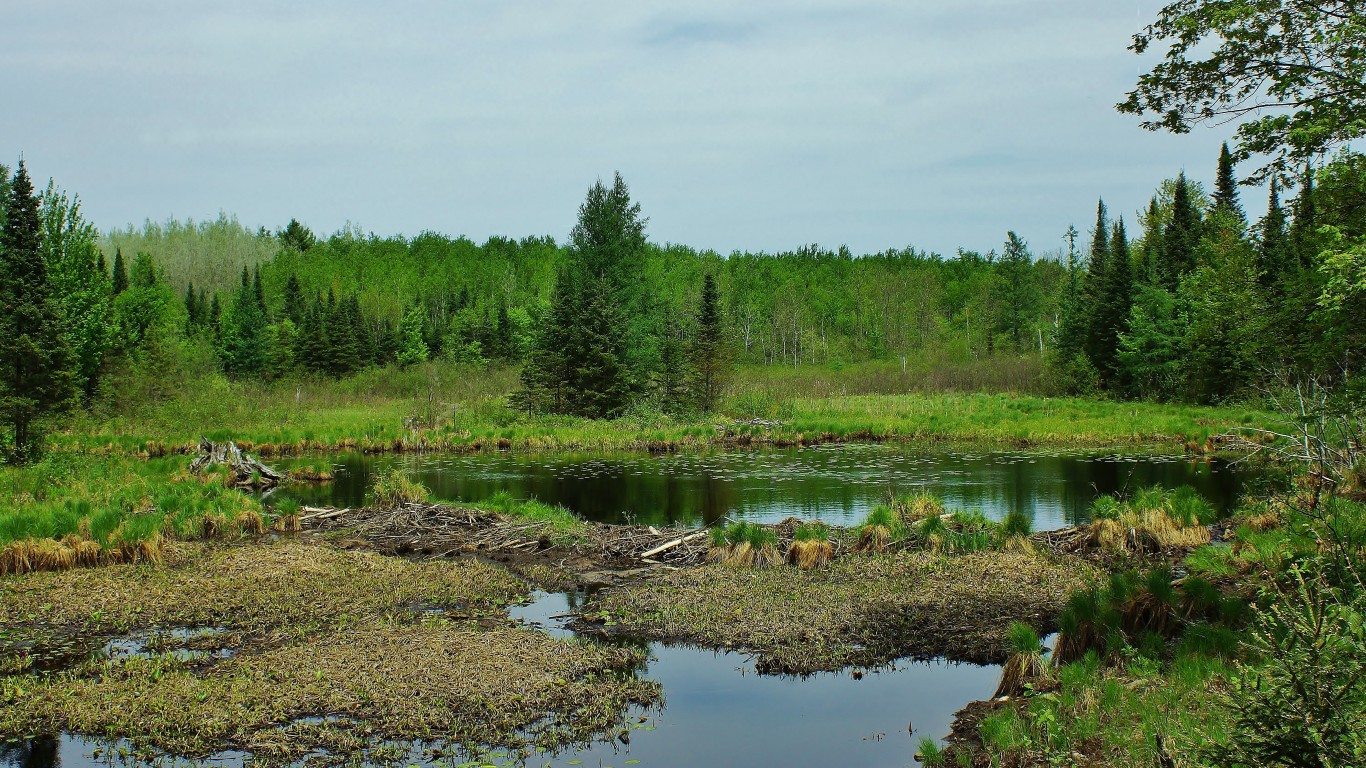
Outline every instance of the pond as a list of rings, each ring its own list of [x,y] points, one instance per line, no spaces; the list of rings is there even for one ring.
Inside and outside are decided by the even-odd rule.
[[[916,449],[889,445],[846,444],[805,448],[646,455],[480,453],[460,455],[390,456],[343,455],[333,458],[337,479],[325,486],[284,490],[305,504],[353,507],[366,504],[374,473],[403,465],[439,499],[476,502],[499,492],[565,506],[588,519],[601,522],[694,526],[713,523],[725,517],[769,523],[791,516],[821,519],[838,526],[855,524],[886,494],[924,491],[942,497],[949,508],[977,509],[996,520],[1017,509],[1032,517],[1034,530],[1056,529],[1086,521],[1091,502],[1097,495],[1158,485],[1168,488],[1192,485],[1222,511],[1233,508],[1245,478],[1237,467],[1222,459],[1073,452],[972,452]]]
[[[644,768],[690,768],[701,765],[856,765],[872,768],[914,765],[913,755],[922,736],[940,739],[948,733],[956,711],[969,702],[990,696],[999,680],[1000,667],[942,662],[901,662],[882,668],[817,674],[801,678],[759,675],[747,656],[692,647],[616,639],[649,649],[649,660],[638,674],[663,684],[664,707],[628,711],[626,738],[609,738],[586,748],[532,755],[515,764],[529,766],[640,766]],[[95,768],[119,762],[121,744],[66,735],[0,746],[0,768]],[[583,593],[536,593],[530,605],[512,607],[511,617],[557,636],[573,636],[556,619],[581,605]],[[435,744],[418,743],[406,746],[411,752],[398,764],[449,768],[476,756],[496,766],[513,764],[505,758],[447,752],[448,757],[437,761],[424,751]],[[237,768],[250,763],[241,752],[223,752],[200,761],[173,759],[158,761],[165,766],[200,764]]]

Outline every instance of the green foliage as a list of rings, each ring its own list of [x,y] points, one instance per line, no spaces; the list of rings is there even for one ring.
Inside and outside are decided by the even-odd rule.
[[[213,293],[232,290],[239,273],[270,260],[280,249],[280,242],[268,233],[250,231],[233,216],[221,213],[214,221],[170,220],[159,224],[148,220],[138,229],[130,225],[122,230],[111,230],[100,240],[100,248],[106,252],[115,251],[115,279],[117,283],[117,254],[123,251],[149,254],[165,271],[165,279],[177,295],[192,283]]]
[[[1260,614],[1252,631],[1249,649],[1258,662],[1240,666],[1233,680],[1225,704],[1233,719],[1227,738],[1209,746],[1203,752],[1218,766],[1345,766],[1358,764],[1366,750],[1366,603],[1361,592],[1346,592],[1297,570],[1292,572],[1291,587]]]
[[[1285,170],[1288,161],[1305,160],[1366,134],[1366,14],[1355,0],[1308,3],[1285,0],[1182,0],[1165,5],[1154,22],[1135,35],[1131,50],[1142,55],[1153,45],[1165,48],[1162,61],[1140,77],[1136,89],[1116,107],[1122,112],[1149,117],[1144,128],[1186,133],[1196,124],[1238,124],[1236,160],[1260,154],[1269,156],[1270,162],[1250,177],[1256,183]]]
[[[400,466],[395,466],[386,471],[377,473],[373,482],[372,491],[375,504],[379,506],[399,506],[404,504],[426,502],[430,492],[419,482],[413,479],[406,469]]]
[[[39,450],[40,437],[34,423],[44,415],[66,407],[74,395],[75,364],[68,343],[69,326],[63,321],[43,253],[44,237],[40,201],[34,192],[24,161],[20,161],[5,202],[6,220],[0,235],[0,361],[0,411],[9,435],[0,435],[0,446],[16,461],[31,460]]]

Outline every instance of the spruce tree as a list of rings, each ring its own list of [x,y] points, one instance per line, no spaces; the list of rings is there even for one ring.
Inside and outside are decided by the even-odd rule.
[[[224,325],[221,343],[226,371],[230,374],[239,377],[258,375],[265,370],[267,361],[268,323],[244,267],[243,282],[236,291]]]
[[[571,408],[575,414],[590,418],[612,418],[620,414],[630,394],[623,365],[624,347],[620,311],[611,280],[604,274],[589,279],[583,291],[579,322],[575,324],[579,335],[571,339],[570,354],[571,377],[575,386],[570,392]]]
[[[726,377],[728,365],[718,291],[715,280],[711,274],[706,274],[704,278],[694,333],[690,350],[690,366],[693,379],[691,387],[696,407],[704,413],[711,412],[719,404]]]
[[[1174,292],[1181,279],[1195,268],[1195,249],[1200,237],[1199,214],[1191,198],[1190,186],[1183,171],[1179,174],[1173,194],[1171,216],[1163,236],[1163,262],[1159,277],[1164,288]]]
[[[216,291],[210,304],[209,317],[213,339],[216,345],[221,343],[222,331],[222,309],[219,295]]]
[[[1091,246],[1087,273],[1083,286],[1082,302],[1085,331],[1084,350],[1087,358],[1096,369],[1103,370],[1102,362],[1106,357],[1106,338],[1102,308],[1107,281],[1106,275],[1109,265],[1110,227],[1105,206],[1102,199],[1098,204],[1096,221]]]
[[[1245,221],[1245,215],[1238,201],[1237,183],[1234,174],[1234,161],[1226,143],[1223,143],[1218,163],[1215,192],[1213,198],[1214,208],[1231,212],[1240,220]]]
[[[302,292],[302,288],[296,273],[291,273],[285,287],[282,308],[283,316],[291,320],[297,327],[302,323],[306,307],[306,303]]]
[[[264,318],[269,322],[269,312],[266,304],[264,291],[262,282],[260,266],[258,264],[253,270],[253,278],[252,283],[253,295],[257,303],[259,310]]]
[[[109,267],[103,251],[99,251],[97,258],[96,269],[104,279],[108,279],[109,271]],[[0,222],[4,221],[0,218]]]
[[[1144,228],[1142,246],[1133,270],[1133,279],[1136,284],[1159,284],[1158,269],[1165,261],[1163,246],[1163,226],[1161,209],[1157,196],[1152,196],[1143,222]]]
[[[1133,300],[1133,285],[1130,250],[1122,216],[1113,227],[1097,320],[1100,341],[1099,345],[1100,355],[1094,362],[1096,366],[1105,376],[1109,389],[1116,389],[1122,386],[1121,378],[1116,356],[1121,336],[1127,331]]]
[[[195,290],[192,281],[188,283],[185,297],[186,321],[186,327],[185,331],[187,336],[193,336],[196,332],[202,321],[199,312],[199,306]]]
[[[1258,245],[1258,268],[1259,278],[1264,288],[1272,289],[1279,284],[1282,276],[1289,266],[1288,261],[1289,242],[1286,227],[1286,218],[1280,204],[1277,178],[1273,176],[1271,180],[1267,212],[1260,224],[1260,233]]]
[[[34,423],[42,416],[70,405],[75,393],[73,361],[51,293],[45,261],[42,256],[42,228],[38,203],[25,164],[21,159],[7,193],[5,224],[0,231],[0,411],[7,425],[11,444],[7,450],[12,460],[23,462],[36,456],[41,440]]]
[[[303,321],[296,333],[296,345],[295,364],[311,372],[325,372],[329,364],[329,347],[327,337],[324,306],[320,297],[316,296],[304,313]]]
[[[126,265],[121,252],[121,248],[117,249],[113,267],[113,274],[112,278],[113,284],[112,291],[113,295],[117,296],[127,290],[129,286],[129,279]]]

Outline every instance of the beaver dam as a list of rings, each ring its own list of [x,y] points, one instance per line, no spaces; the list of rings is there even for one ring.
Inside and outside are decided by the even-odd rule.
[[[856,527],[795,518],[768,524],[731,521],[712,527],[605,524],[508,503],[503,511],[398,499],[362,507],[306,506],[297,513],[302,532],[266,535],[237,545],[173,541],[162,565],[120,565],[0,578],[0,722],[0,765],[79,765],[180,755],[195,762],[323,765],[358,761],[378,765],[688,765],[744,762],[909,764],[920,737],[946,738],[961,707],[993,695],[1009,652],[1006,628],[1015,621],[1052,633],[1069,592],[1100,577],[1113,557],[1169,560],[1197,534],[1192,529],[1151,535],[1125,519],[1032,534],[1026,521],[947,511],[928,495],[909,495],[875,509]]]

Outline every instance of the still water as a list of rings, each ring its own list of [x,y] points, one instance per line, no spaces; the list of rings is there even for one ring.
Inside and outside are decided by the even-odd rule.
[[[565,506],[584,517],[599,522],[697,526],[728,518],[773,523],[791,515],[842,525],[857,523],[887,493],[928,492],[943,498],[949,508],[977,509],[996,520],[1017,509],[1032,517],[1035,530],[1057,529],[1085,521],[1094,497],[1155,484],[1169,488],[1190,484],[1223,511],[1235,505],[1242,481],[1235,467],[1220,459],[1086,453],[920,451],[899,446],[861,444],[778,450],[707,452],[664,455],[486,454],[381,457],[352,454],[335,459],[336,481],[322,487],[284,490],[306,504],[351,507],[366,504],[374,473],[401,464],[439,498],[475,502],[499,492]]]
[[[948,733],[955,711],[971,701],[990,697],[999,679],[1000,667],[934,662],[902,662],[880,669],[818,674],[802,678],[757,675],[752,661],[744,655],[642,641],[635,644],[649,651],[649,661],[637,674],[663,684],[664,707],[628,711],[629,728],[625,741],[610,737],[589,747],[550,754],[534,754],[517,764],[528,766],[582,767],[639,765],[643,768],[694,768],[698,766],[751,765],[814,766],[857,765],[866,768],[911,766],[920,737],[941,738]],[[121,744],[66,735],[0,746],[0,768],[93,768],[110,765]],[[585,596],[574,593],[535,593],[533,603],[511,609],[512,617],[560,637],[573,636],[555,618],[579,607]],[[446,768],[474,758],[496,765],[509,765],[505,758],[460,753],[437,764],[424,750],[442,744],[416,743],[399,765]],[[199,765],[239,768],[250,764],[250,758],[239,752],[223,752],[202,760],[163,759],[165,768]]]

